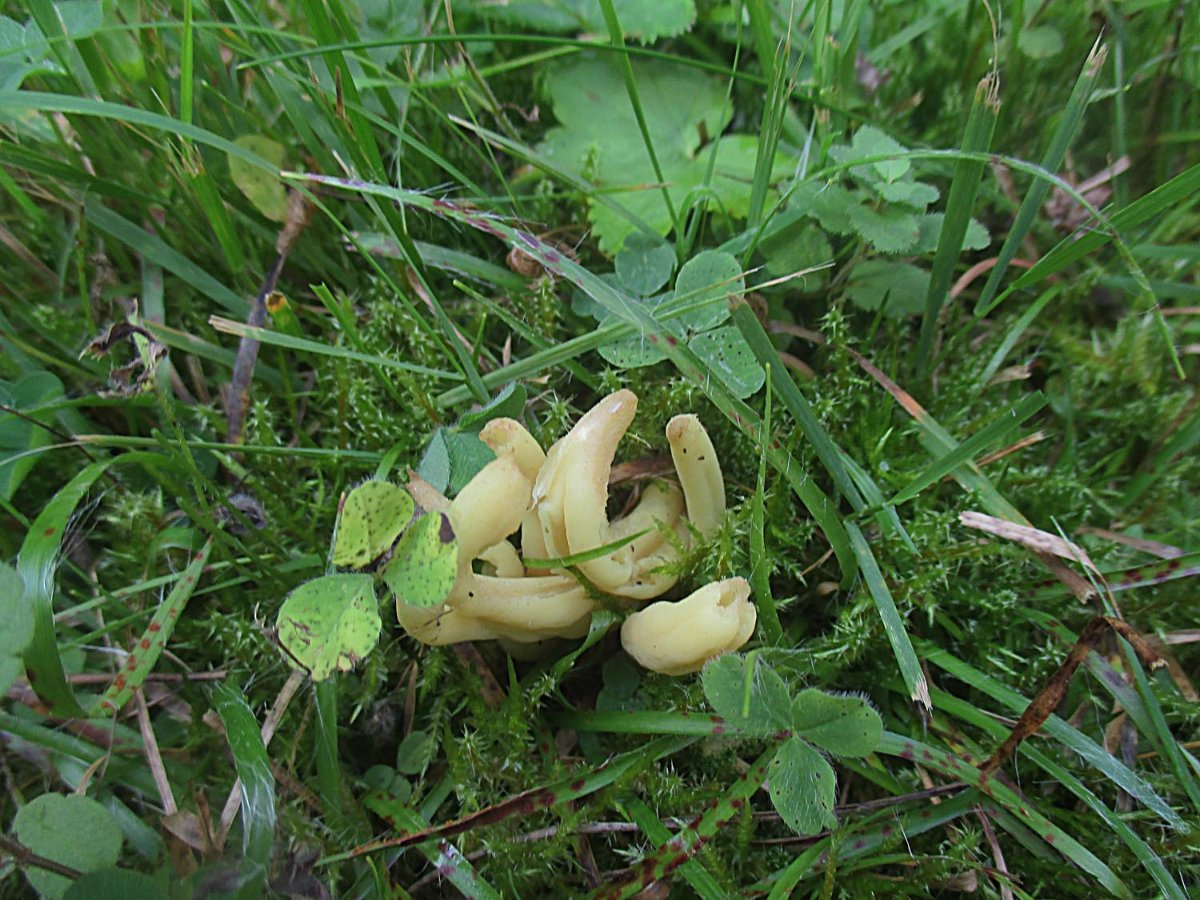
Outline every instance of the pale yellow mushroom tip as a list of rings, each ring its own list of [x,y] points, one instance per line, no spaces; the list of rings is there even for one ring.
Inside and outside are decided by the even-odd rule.
[[[681,414],[675,416],[669,420],[666,431],[666,435],[669,442],[673,444],[683,440],[688,430],[692,428],[700,426],[699,418],[693,414]]]
[[[731,578],[704,586],[680,601],[655,603],[627,617],[621,629],[621,639],[624,650],[646,669],[670,675],[681,675],[699,671],[709,659],[739,649],[751,638],[756,622],[756,610],[750,602],[750,585],[744,578]]]
[[[580,638],[588,632],[595,602],[569,573],[543,574],[527,570],[508,536],[520,529],[522,553],[526,559],[574,555],[612,542],[616,538],[651,529],[648,533],[611,554],[578,564],[593,584],[610,594],[642,600],[659,596],[673,586],[676,575],[658,571],[678,557],[674,545],[665,543],[660,529],[674,529],[686,543],[685,509],[692,526],[709,537],[720,525],[725,510],[724,483],[714,448],[697,415],[674,416],[666,429],[681,487],[650,487],[628,516],[610,524],[606,510],[610,472],[617,445],[634,419],[639,398],[627,388],[605,396],[581,417],[547,454],[519,421],[501,418],[486,423],[479,436],[497,455],[451,501],[413,474],[409,489],[420,505],[448,513],[458,541],[460,570],[444,603],[428,610],[397,602],[398,621],[411,636],[427,645],[499,638],[520,645],[537,644],[553,637]],[[627,619],[620,634],[627,651],[647,669],[674,675],[698,671],[710,657],[741,648],[753,634],[757,618],[746,580],[736,577],[704,586],[678,603],[656,603]],[[484,560],[484,573],[476,573],[475,560]]]

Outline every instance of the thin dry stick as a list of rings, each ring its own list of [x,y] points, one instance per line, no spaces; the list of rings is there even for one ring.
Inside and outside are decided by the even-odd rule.
[[[980,772],[986,775],[996,771],[1012,754],[1023,740],[1036,733],[1059,705],[1066,693],[1072,676],[1078,667],[1095,648],[1106,631],[1110,631],[1127,640],[1143,663],[1152,669],[1163,668],[1165,663],[1144,638],[1122,620],[1104,616],[1097,616],[1091,620],[1081,633],[1062,664],[1031,700],[1006,739],[980,768]]]
[[[259,292],[251,306],[247,321],[252,328],[265,326],[268,314],[266,302],[269,295],[273,292],[289,253],[311,218],[312,205],[300,191],[293,190],[288,193],[288,209],[287,218],[276,240],[277,257],[265,276]],[[251,382],[261,342],[254,338],[245,335],[239,343],[230,382],[227,409],[227,442],[234,445],[241,442],[244,423],[249,401]]]
[[[211,671],[184,673],[147,673],[143,680],[145,682],[172,682],[221,680],[227,676],[227,670],[213,670]],[[67,676],[71,684],[106,684],[112,682],[119,673],[81,673]]]
[[[15,839],[0,833],[0,848],[10,855],[14,862],[20,865],[33,866],[75,880],[81,878],[83,873],[62,863],[42,856],[34,852]]]
[[[157,788],[165,815],[174,815],[178,809],[165,769],[154,732],[150,720],[147,703],[143,692],[139,689],[135,693],[137,719],[143,742],[148,765]]]
[[[977,807],[975,811],[981,823],[985,836],[990,846],[997,871],[1005,877],[997,879],[1002,900],[1014,900],[1014,895],[1007,881],[1012,878],[1007,868],[1005,859],[994,829],[991,824],[988,814],[981,807]]]
[[[260,732],[264,746],[268,746],[279,723],[287,708],[303,681],[305,676],[301,670],[293,670],[278,696],[270,712],[264,721]],[[222,847],[239,809],[241,801],[241,782],[239,778],[234,784],[223,808],[214,844],[218,849]]]

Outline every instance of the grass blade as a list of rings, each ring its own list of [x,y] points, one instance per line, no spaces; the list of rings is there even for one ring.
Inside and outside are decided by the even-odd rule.
[[[663,848],[672,841],[673,835],[648,805],[636,798],[625,804],[626,810],[645,835],[659,848]],[[694,858],[682,863],[679,867],[680,873],[697,895],[704,900],[723,900],[728,894],[710,873]]]
[[[435,838],[448,838],[484,824],[491,824],[539,808],[550,808],[590,795],[627,775],[637,772],[661,758],[676,753],[695,742],[696,737],[664,737],[612,758],[607,762],[585,773],[578,773],[555,783],[526,791],[459,819],[413,832],[370,842],[319,861],[320,864],[329,864],[391,847],[405,847]]]
[[[175,275],[199,293],[208,297],[235,315],[244,317],[248,306],[246,300],[214,278],[197,265],[153,235],[97,202],[93,201],[86,204],[85,212],[89,222],[97,228],[130,247],[134,252]]]
[[[1175,810],[1161,798],[1146,781],[1110,754],[1101,746],[1057,716],[1052,714],[1042,727],[1045,732],[1087,762],[1120,788],[1175,829],[1186,829],[1186,825]],[[924,647],[925,659],[1007,707],[1010,711],[1020,714],[1028,705],[1026,698],[944,650]]]
[[[720,798],[708,807],[694,822],[681,830],[657,850],[617,876],[592,894],[593,898],[626,900],[661,879],[691,857],[721,829],[738,816],[748,800],[764,783],[769,765],[778,748],[777,744],[762,754],[741,777],[734,781]]]
[[[47,503],[29,528],[18,557],[17,569],[24,583],[26,596],[34,612],[34,634],[24,656],[30,683],[55,716],[66,717],[86,715],[66,679],[55,632],[53,605],[56,573],[67,525],[94,482],[106,471],[113,460],[92,463],[82,470]]]
[[[214,707],[223,724],[242,793],[240,809],[243,835],[242,881],[237,892],[238,897],[251,898],[263,896],[270,867],[275,834],[276,817],[274,783],[267,752],[260,733],[260,726],[240,690],[228,681],[217,686],[213,693]]]
[[[1163,864],[1159,857],[1129,826],[1078,779],[1043,753],[1025,743],[1018,749],[1020,753],[1032,761],[1096,813],[1131,851],[1163,891],[1164,896],[1177,900],[1186,900],[1187,896]],[[1006,734],[1006,728],[968,702],[940,691],[935,691],[939,708],[987,731],[995,737],[1002,739]]]
[[[732,306],[732,319],[761,365],[770,365],[774,390],[778,393],[782,403],[795,420],[842,494],[856,511],[864,509],[866,504],[842,462],[842,453],[820,422],[811,406],[787,371],[769,337],[747,303],[741,301]]]
[[[888,503],[897,506],[914,498],[929,485],[933,484],[971,460],[986,448],[1003,440],[1046,405],[1047,399],[1040,391],[1024,398],[998,418],[944,455],[938,456],[907,485],[902,489]]]
[[[933,342],[943,305],[948,295],[955,267],[960,255],[980,184],[985,171],[985,165],[981,160],[962,158],[956,164],[946,204],[945,216],[933,262],[916,355],[917,380],[923,384],[932,363]],[[962,140],[962,150],[967,153],[986,152],[990,147],[1000,107],[998,74],[991,71],[977,86]]]
[[[143,682],[161,655],[187,603],[197,586],[212,549],[211,538],[196,555],[192,562],[179,577],[174,588],[155,612],[135,651],[128,655],[123,671],[117,675],[98,703],[99,712],[114,713],[121,709]]]
[[[958,441],[944,428],[909,394],[862,355],[850,349],[851,354],[862,368],[870,374],[901,406],[912,417],[919,427],[921,440],[926,449],[932,456],[941,457],[958,449]],[[966,461],[950,473],[967,492],[976,495],[989,514],[1023,525],[1031,524],[1016,508],[1003,497],[979,467],[970,461]]]
[[[911,700],[920,704],[927,713],[932,709],[928,684],[901,617],[877,563],[861,531],[855,523],[847,522],[846,527],[866,584],[875,604]]]
[[[1114,236],[1140,226],[1157,218],[1169,210],[1180,209],[1195,202],[1200,195],[1200,164],[1195,164],[1112,215],[1110,221],[1113,231],[1098,229],[1066,237],[1020,276],[998,297],[993,305],[997,305],[1013,292],[1024,289],[1062,270],[1110,242]]]
[[[1104,65],[1106,50],[1098,39],[1088,56],[1064,108],[1061,120],[1041,162],[1041,168],[1050,172],[1058,172],[1081,124],[1091,96]],[[1036,179],[1027,192],[1012,226],[1000,250],[996,264],[990,273],[975,307],[975,316],[981,316],[993,309],[998,301],[994,300],[999,286],[1022,242],[1029,232],[1050,188],[1049,182]]]
[[[678,216],[669,192],[667,179],[665,178],[649,131],[629,56],[625,51],[624,35],[612,0],[599,0],[600,5],[609,34],[610,44],[619,50],[615,54],[623,79],[633,112],[670,218],[677,233],[681,230]]]
[[[886,755],[916,761],[923,767],[937,771],[952,779],[960,780],[978,789],[1002,807],[1015,815],[1069,861],[1094,877],[1100,885],[1119,897],[1132,898],[1130,890],[1107,865],[1065,831],[1046,818],[1012,789],[998,779],[983,776],[978,769],[957,757],[926,743],[885,731],[877,752]]]
[[[781,644],[783,639],[783,633],[770,583],[771,565],[765,543],[765,487],[767,467],[767,459],[765,449],[773,439],[771,432],[772,412],[772,388],[770,363],[766,368],[763,428],[759,436],[760,454],[756,485],[751,501],[751,530],[749,538],[751,566],[750,581],[753,587],[762,639],[765,644]]]
[[[264,344],[317,355],[365,363],[376,367],[416,373],[447,380],[462,381],[464,376],[456,372],[413,364],[375,354],[353,351],[340,346],[293,336],[267,328],[256,327],[219,316],[211,316],[208,323],[219,332],[240,337],[249,337]],[[166,330],[161,326],[156,326],[157,330]]]

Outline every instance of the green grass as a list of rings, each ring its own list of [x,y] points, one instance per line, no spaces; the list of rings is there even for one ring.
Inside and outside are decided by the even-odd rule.
[[[986,896],[1187,896],[1199,882],[1200,784],[1195,592],[1200,546],[1200,318],[1196,312],[1200,12],[1180,3],[1011,5],[871,3],[453,3],[359,0],[127,5],[42,0],[0,6],[0,292],[0,586],[1,894],[34,896],[21,869],[74,861],[51,846],[22,846],[11,826],[17,810],[45,793],[81,792],[101,803],[125,838],[118,866],[150,877],[136,897],[309,893],[317,881],[336,896],[471,896],[631,896],[661,878],[677,897],[943,895],[972,878]],[[747,648],[746,706],[774,710],[769,729],[714,719],[714,685],[641,671],[620,649],[616,603],[597,611],[587,635],[534,660],[510,658],[498,644],[430,649],[404,635],[385,596],[379,644],[347,671],[316,684],[293,668],[272,630],[287,593],[325,572],[340,496],[371,476],[402,482],[437,434],[460,478],[473,472],[470,413],[515,382],[520,418],[547,447],[603,394],[628,386],[641,401],[622,459],[665,453],[664,425],[682,411],[700,415],[722,460],[729,508],[719,532],[684,555],[674,597],[733,574],[751,580],[760,628]],[[808,747],[787,706],[805,687],[868,699],[885,732],[867,756],[834,756],[836,828],[800,836],[786,822],[823,820],[817,781],[788,793],[782,748]],[[1107,635],[1082,662],[1059,705],[995,774],[982,767],[1097,613],[1122,618],[1167,656],[1167,669],[1146,669],[1124,641]],[[1107,583],[1068,561],[1065,584],[1031,550],[962,527],[965,510],[1031,525],[1083,546]],[[673,292],[678,270],[713,249],[736,261],[747,289]],[[227,410],[236,361],[254,346],[243,421],[232,444]],[[309,216],[281,239],[284,192],[305,198]],[[1101,195],[1077,186],[1123,156],[1131,163]],[[76,893],[95,896],[110,873],[84,875]],[[123,323],[107,350],[84,349]]]

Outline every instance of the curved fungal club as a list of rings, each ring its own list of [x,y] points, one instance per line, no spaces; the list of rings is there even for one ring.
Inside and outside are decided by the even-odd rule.
[[[423,643],[439,645],[469,640],[500,639],[511,654],[521,656],[549,638],[578,638],[587,633],[595,603],[581,582],[564,569],[543,570],[527,567],[523,560],[548,560],[579,556],[611,544],[621,544],[614,551],[577,562],[578,572],[597,589],[631,603],[659,598],[678,581],[671,565],[695,533],[710,538],[720,526],[725,510],[724,482],[717,454],[698,417],[680,414],[669,422],[666,432],[677,479],[651,482],[631,511],[610,522],[607,512],[609,478],[618,445],[634,418],[638,397],[627,389],[604,397],[546,452],[519,422],[505,418],[490,421],[479,435],[496,455],[451,502],[427,484],[415,481],[409,488],[421,506],[446,512],[459,542],[458,576],[446,600],[438,607],[416,607],[397,597],[397,616],[404,630]],[[746,580],[735,577],[705,586],[679,601],[659,601],[629,615],[620,631],[623,646],[643,667],[675,676],[700,669],[709,658],[741,647],[753,633],[756,615]],[[521,554],[511,540],[518,535]]]

